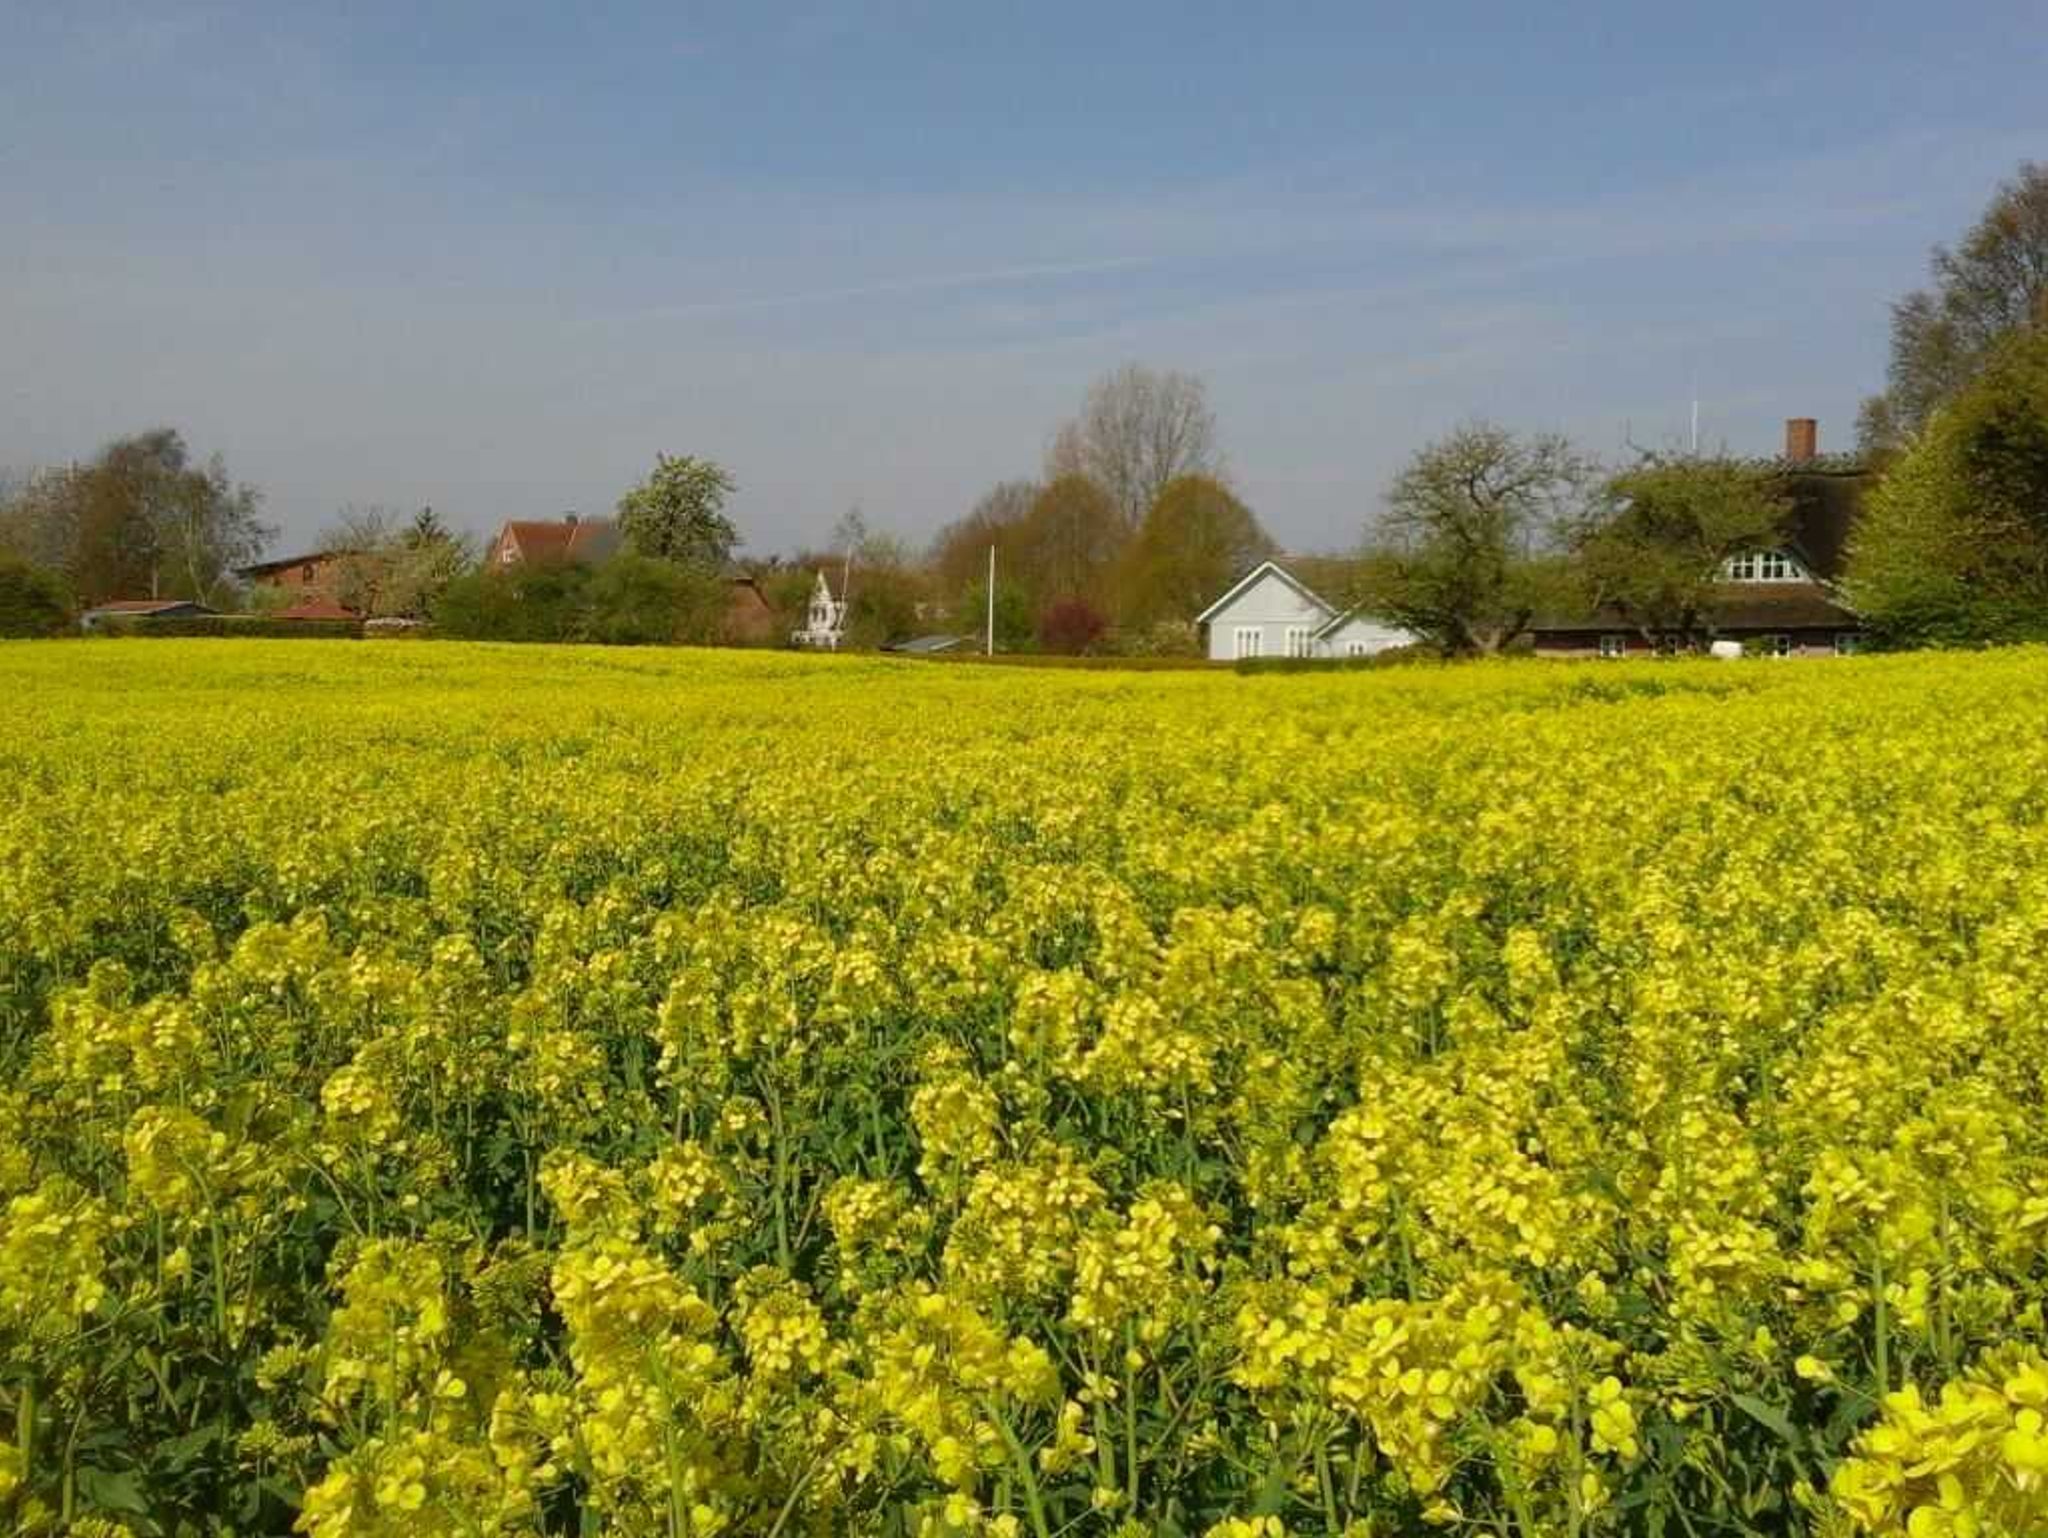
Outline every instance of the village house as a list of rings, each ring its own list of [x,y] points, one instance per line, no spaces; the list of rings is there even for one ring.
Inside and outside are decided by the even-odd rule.
[[[1321,597],[1281,564],[1269,558],[1244,575],[1195,619],[1204,634],[1206,656],[1213,661],[1238,661],[1265,658],[1362,658],[1415,642],[1416,636],[1355,609],[1340,609]]]
[[[570,512],[558,520],[507,520],[490,542],[484,556],[485,570],[502,570],[522,563],[547,564],[556,562],[599,565],[623,548],[623,536],[616,522],[610,519],[584,519]]]
[[[1820,657],[1846,655],[1860,648],[1864,632],[1861,620],[1844,602],[1836,586],[1845,568],[1849,536],[1871,477],[1867,466],[1855,457],[1819,454],[1817,422],[1807,417],[1787,421],[1783,454],[1776,464],[1780,485],[1791,507],[1781,545],[1736,554],[1725,562],[1710,596],[1706,624],[1716,651],[1757,653],[1773,657]],[[1684,638],[1660,635],[1611,604],[1590,610],[1540,616],[1531,627],[1532,648],[1542,657],[1618,659],[1676,652]]]
[[[235,576],[250,584],[280,589],[295,599],[309,593],[332,592],[340,561],[351,552],[336,550],[324,550],[253,563],[236,569]]]
[[[559,520],[507,520],[489,543],[483,559],[484,569],[502,571],[524,564],[537,565],[563,564],[600,565],[625,549],[623,533],[614,519],[582,518],[571,512]],[[776,632],[776,613],[753,574],[734,570],[726,575],[730,595],[722,625],[723,639],[733,644],[767,644]]]

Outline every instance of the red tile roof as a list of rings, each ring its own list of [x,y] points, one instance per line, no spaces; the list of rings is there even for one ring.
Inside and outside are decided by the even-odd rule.
[[[509,539],[515,543],[522,561],[538,563],[567,560],[599,562],[615,552],[620,541],[620,533],[614,520],[593,519],[565,520],[508,520],[493,543],[499,549]]]

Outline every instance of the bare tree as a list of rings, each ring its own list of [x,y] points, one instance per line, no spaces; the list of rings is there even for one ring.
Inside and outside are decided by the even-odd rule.
[[[1078,417],[1057,429],[1046,456],[1046,480],[1082,474],[1107,492],[1129,532],[1136,529],[1163,486],[1180,475],[1201,474],[1222,478],[1223,466],[1215,419],[1202,380],[1192,375],[1127,363],[1094,383]]]

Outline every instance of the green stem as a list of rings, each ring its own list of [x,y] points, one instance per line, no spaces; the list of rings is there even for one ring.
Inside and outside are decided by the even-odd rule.
[[[34,1443],[36,1427],[36,1386],[32,1377],[23,1381],[16,1409],[16,1447],[22,1463],[21,1485],[25,1489],[30,1488],[34,1466]]]
[[[1041,1495],[1031,1464],[1029,1455],[996,1405],[990,1400],[984,1408],[996,1426],[1017,1470],[1025,1498],[1032,1529],[1037,1538],[1052,1538]]]
[[[1132,1363],[1135,1354],[1134,1333],[1131,1324],[1126,1320],[1124,1332],[1124,1367],[1126,1491],[1128,1500],[1128,1515],[1135,1519],[1138,1508],[1140,1476],[1139,1468],[1136,1390],[1137,1375]]]

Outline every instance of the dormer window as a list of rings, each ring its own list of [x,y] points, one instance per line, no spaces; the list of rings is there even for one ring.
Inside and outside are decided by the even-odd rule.
[[[1732,582],[1783,582],[1804,580],[1806,574],[1794,557],[1782,550],[1749,551],[1730,557],[1723,565],[1723,579]]]

